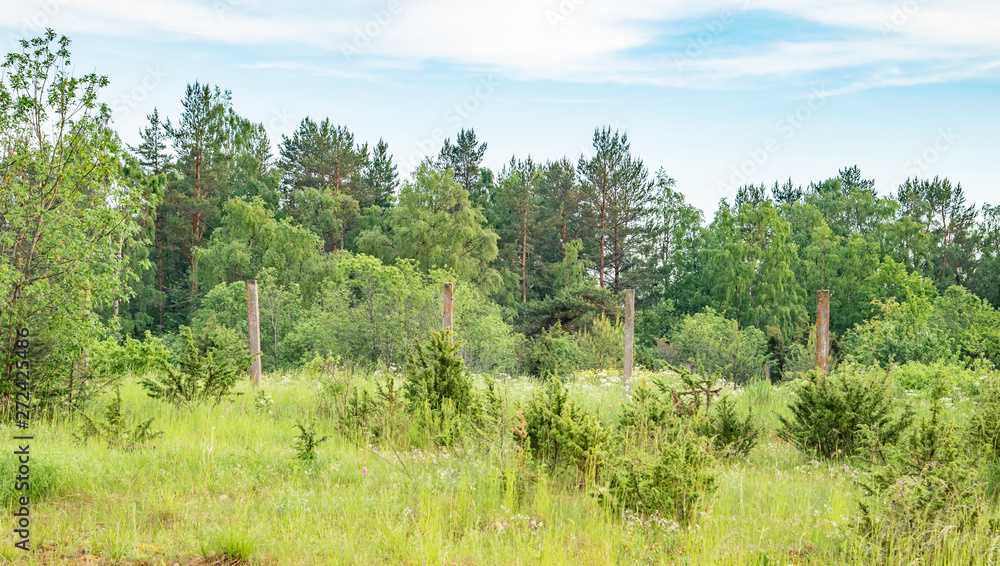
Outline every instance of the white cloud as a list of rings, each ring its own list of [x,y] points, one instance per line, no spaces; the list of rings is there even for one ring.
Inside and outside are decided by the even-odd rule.
[[[127,0],[41,0],[37,3],[21,2],[0,13],[0,25],[28,31],[41,20],[67,35],[80,32],[140,38],[152,36],[232,44],[283,46],[283,59],[296,52],[311,63],[262,62],[300,72],[342,77],[370,77],[382,68],[414,68],[436,62],[481,71],[498,72],[517,79],[644,83],[697,88],[730,88],[778,78],[809,80],[816,73],[839,71],[850,78],[833,91],[997,75],[1000,58],[1000,36],[993,27],[1000,18],[1000,3],[984,0],[954,0],[945,5],[927,0],[897,0],[894,4],[873,0],[847,0],[833,4],[825,0],[479,0],[385,0],[341,2],[332,7],[320,1],[283,3],[280,8],[263,0],[147,0],[140,4]],[[702,18],[707,23],[729,12],[734,18],[721,34],[740,34],[741,17],[750,20],[750,11],[767,12],[827,26],[835,33],[807,41],[757,41],[744,47],[709,48],[679,65],[674,54],[655,48],[668,24]],[[353,57],[344,57],[345,48],[354,47]]]

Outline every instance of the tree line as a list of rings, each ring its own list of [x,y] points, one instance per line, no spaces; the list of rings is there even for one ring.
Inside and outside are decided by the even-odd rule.
[[[0,316],[9,337],[16,326],[32,324],[47,336],[38,342],[48,364],[69,376],[70,391],[86,378],[80,360],[92,340],[177,336],[182,326],[205,330],[205,342],[238,351],[246,326],[240,283],[260,279],[266,368],[279,368],[334,354],[371,363],[399,363],[408,336],[434,325],[438,282],[456,279],[467,355],[481,358],[481,368],[516,368],[508,358],[526,359],[541,336],[590,337],[619,314],[621,290],[636,289],[639,345],[667,344],[691,315],[711,311],[762,334],[779,373],[793,346],[809,343],[817,289],[830,289],[835,351],[849,355],[847,335],[920,298],[933,302],[954,287],[993,313],[1000,304],[1000,205],[968,203],[960,183],[945,178],[909,179],[892,194],[880,195],[856,166],[846,166],[828,179],[740,187],[731,201],[722,198],[712,219],[688,202],[666,170],[651,172],[624,132],[597,127],[589,154],[543,161],[516,154],[498,171],[482,166],[488,146],[471,127],[444,141],[438,154],[427,156],[408,179],[402,179],[384,140],[361,140],[331,117],[305,117],[294,132],[272,141],[263,126],[237,113],[228,90],[195,81],[185,89],[179,116],[164,117],[154,108],[134,147],[122,143],[97,95],[108,79],[97,74],[72,78],[67,40],[48,33],[7,56],[0,85],[0,286],[6,306]],[[991,358],[997,347],[981,336],[967,357]]]

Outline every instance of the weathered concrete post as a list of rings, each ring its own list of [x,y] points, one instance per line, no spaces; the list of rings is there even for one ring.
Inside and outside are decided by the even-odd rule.
[[[258,296],[257,280],[246,281],[247,291],[248,312],[249,324],[249,350],[252,360],[250,371],[251,384],[255,388],[259,387],[262,373],[261,364],[260,339]]]
[[[829,327],[830,305],[830,291],[825,289],[818,292],[817,325],[817,367],[825,372],[829,372]]]
[[[453,302],[454,286],[452,282],[444,282],[443,315],[442,329],[451,331],[453,340]]]
[[[625,290],[624,346],[624,353],[623,384],[626,396],[630,397],[633,360],[634,324],[634,301],[635,291],[631,289]]]

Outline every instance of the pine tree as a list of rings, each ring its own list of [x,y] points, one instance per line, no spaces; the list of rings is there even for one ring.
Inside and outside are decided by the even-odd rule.
[[[373,152],[371,159],[365,168],[364,178],[369,192],[370,204],[385,209],[391,205],[391,200],[399,185],[396,166],[392,161],[392,157],[389,153],[386,143],[380,138]]]
[[[648,179],[648,172],[640,159],[631,156],[627,134],[612,133],[609,127],[595,130],[593,144],[597,154],[589,160],[581,157],[578,167],[589,188],[598,223],[598,269],[599,283],[602,288],[606,286],[607,269],[611,269],[611,288],[616,294],[626,287],[630,272],[638,265],[637,251],[643,240],[643,229],[652,210],[653,182]]]
[[[472,202],[482,206],[489,197],[481,184],[480,165],[487,147],[486,142],[478,143],[474,130],[470,128],[469,130],[462,129],[458,134],[455,145],[451,144],[450,139],[445,139],[438,161],[438,168],[453,168],[455,179],[469,194]]]
[[[140,130],[141,141],[138,147],[128,147],[137,157],[143,168],[149,173],[155,175],[164,171],[169,162],[169,155],[166,151],[168,137],[159,118],[158,111],[155,107],[153,113],[147,116],[150,125]]]

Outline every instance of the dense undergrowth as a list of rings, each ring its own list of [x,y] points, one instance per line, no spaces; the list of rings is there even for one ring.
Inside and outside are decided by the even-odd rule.
[[[991,564],[997,561],[1000,392],[985,369],[975,379],[945,367],[888,369],[853,367],[782,384],[754,380],[742,387],[673,369],[640,373],[630,397],[625,398],[616,372],[591,371],[545,381],[468,373],[446,333],[411,349],[406,367],[360,370],[319,358],[299,373],[266,375],[259,391],[242,381],[224,395],[196,402],[149,396],[150,374],[131,377],[94,399],[88,409],[37,424],[32,449],[33,552],[23,556],[7,533],[0,558],[17,563],[124,563],[397,564]],[[3,526],[8,534],[14,493],[8,481],[0,491],[6,509]],[[926,377],[927,388],[907,389],[917,373]]]

